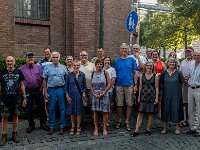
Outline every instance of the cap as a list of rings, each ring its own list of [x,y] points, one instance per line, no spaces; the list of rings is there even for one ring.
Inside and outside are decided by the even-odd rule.
[[[25,59],[27,57],[34,56],[33,52],[27,52],[25,55]]]
[[[135,48],[136,49],[140,49],[139,45],[137,44],[135,44],[131,47],[134,49]]]

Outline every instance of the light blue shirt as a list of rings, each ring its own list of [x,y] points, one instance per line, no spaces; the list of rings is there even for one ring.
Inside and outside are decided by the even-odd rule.
[[[66,66],[62,65],[63,64],[58,64],[56,65],[52,63],[52,64],[47,65],[44,69],[43,74],[43,78],[47,79],[47,88],[50,87],[63,86],[65,85],[65,81],[67,76],[67,71]]]

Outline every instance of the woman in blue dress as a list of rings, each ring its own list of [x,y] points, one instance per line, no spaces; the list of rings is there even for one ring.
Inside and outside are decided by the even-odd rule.
[[[103,134],[105,137],[108,133],[107,130],[107,126],[108,114],[110,111],[110,103],[108,93],[108,91],[110,87],[110,78],[108,72],[104,71],[103,68],[104,65],[103,60],[99,59],[97,59],[97,60],[95,63],[96,71],[92,73],[91,81],[90,83],[92,95],[92,106],[94,125],[94,136],[98,136],[98,112],[103,112]]]
[[[85,75],[83,72],[79,71],[80,66],[80,62],[78,61],[74,61],[73,67],[74,65],[74,71],[69,73],[66,79],[66,92],[67,106],[66,113],[70,115],[71,115],[71,120],[72,126],[70,131],[70,135],[72,135],[75,133],[75,129],[76,130],[76,134],[79,135],[81,134],[81,121],[82,117],[83,105],[82,101],[85,97],[86,83]],[[75,126],[75,124],[77,121],[77,125]],[[76,127],[76,129],[75,128]]]

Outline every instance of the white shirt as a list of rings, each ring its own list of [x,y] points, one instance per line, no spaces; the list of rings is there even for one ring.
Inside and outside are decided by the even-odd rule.
[[[143,64],[146,64],[147,60],[144,56],[140,55],[139,56]],[[139,65],[138,61],[137,57],[136,59],[134,55],[130,55],[127,57],[131,57],[135,59],[137,64],[138,67]]]
[[[110,67],[110,68],[106,70],[106,68],[105,71],[107,71],[109,73],[110,81],[112,78],[116,78],[116,72],[114,68],[112,67]],[[109,90],[108,92],[112,92],[114,88],[114,84]]]
[[[199,64],[195,66],[193,66],[190,70],[190,72],[189,77],[190,77],[188,81],[188,84],[191,86],[200,86],[200,64]]]
[[[195,60],[193,59],[191,60],[185,59],[181,62],[179,70],[182,72],[183,76],[183,77],[187,77],[188,76],[189,77],[190,72],[191,68],[194,68],[195,66]]]
[[[81,64],[79,70],[85,74],[87,88],[90,89],[90,83],[92,72],[96,71],[95,70],[95,65],[92,63],[88,61],[87,63],[83,65],[84,64]]]

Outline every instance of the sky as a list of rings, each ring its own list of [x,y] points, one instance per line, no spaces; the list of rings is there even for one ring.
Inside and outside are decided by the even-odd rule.
[[[149,3],[153,4],[157,3],[157,0],[140,0],[140,2],[145,3]]]

